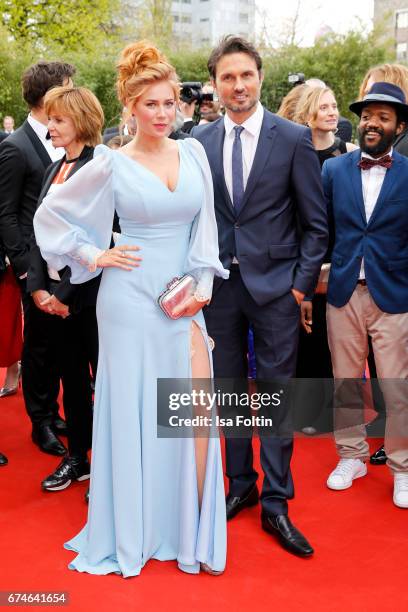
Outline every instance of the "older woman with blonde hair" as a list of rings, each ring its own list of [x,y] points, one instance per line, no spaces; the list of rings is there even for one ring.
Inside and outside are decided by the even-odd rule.
[[[211,374],[211,342],[207,335],[202,309],[211,298],[214,275],[229,278],[219,260],[211,173],[203,147],[194,139],[174,141],[168,138],[175,120],[180,83],[173,67],[153,45],[142,41],[126,46],[118,63],[117,91],[121,102],[135,118],[138,128],[132,142],[115,151],[103,146],[95,148],[95,158],[57,191],[46,197],[33,220],[38,244],[51,267],[71,266],[73,283],[80,284],[98,276],[104,268],[97,304],[100,350],[96,382],[92,466],[89,513],[86,527],[65,546],[78,554],[69,567],[94,574],[120,573],[124,576],[137,576],[149,559],[176,560],[180,569],[189,573],[222,573],[226,561],[226,513],[219,439],[215,435],[200,438],[179,420],[180,383],[172,384],[170,379],[208,379]],[[183,284],[175,286],[177,304],[165,313],[157,300],[173,278],[184,276]],[[119,214],[122,232],[114,247],[109,248],[114,210]],[[163,403],[173,412],[158,412],[158,380],[169,379]],[[195,408],[210,417],[211,411],[200,404]]]
[[[70,281],[71,273],[70,267],[64,264],[52,266],[47,264],[34,240],[30,252],[30,267],[28,273],[27,286],[37,307],[48,317],[48,337],[44,339],[50,350],[46,352],[50,359],[41,367],[58,369],[63,385],[63,401],[68,433],[68,453],[54,471],[42,481],[43,491],[59,491],[66,488],[75,480],[89,479],[90,469],[87,453],[91,446],[92,424],[92,397],[90,367],[95,371],[98,349],[96,315],[96,297],[100,279],[83,286],[72,285]],[[72,177],[93,158],[94,147],[101,142],[101,131],[104,121],[104,115],[100,103],[91,91],[82,87],[56,87],[47,93],[44,100],[45,109],[48,116],[48,129],[53,145],[65,149],[64,157],[50,166],[45,173],[42,190],[39,199],[40,204],[48,194],[57,194]],[[72,200],[68,207],[74,208]]]

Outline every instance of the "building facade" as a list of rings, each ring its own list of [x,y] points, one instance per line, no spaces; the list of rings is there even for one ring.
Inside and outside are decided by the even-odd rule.
[[[374,23],[384,24],[386,28],[386,35],[394,39],[396,55],[397,60],[403,62],[408,60],[408,0],[374,0]]]
[[[246,38],[253,39],[255,35],[255,0],[173,0],[172,5],[173,32],[178,41],[185,42],[195,48],[214,46],[221,36],[228,34],[239,34]]]

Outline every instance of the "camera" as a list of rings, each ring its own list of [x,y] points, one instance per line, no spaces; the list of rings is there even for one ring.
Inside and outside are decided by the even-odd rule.
[[[188,104],[195,102],[200,105],[205,101],[214,102],[214,93],[203,93],[202,83],[198,82],[181,82],[180,99],[184,102]]]
[[[288,78],[288,83],[292,85],[294,87],[305,83],[305,75],[302,73],[289,73]]]

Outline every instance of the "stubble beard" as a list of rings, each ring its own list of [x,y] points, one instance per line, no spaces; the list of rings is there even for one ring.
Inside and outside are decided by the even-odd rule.
[[[249,100],[248,100],[247,104],[243,106],[238,106],[228,103],[224,103],[225,108],[230,111],[234,113],[245,113],[250,111],[251,110],[258,104],[259,98],[254,98]]]

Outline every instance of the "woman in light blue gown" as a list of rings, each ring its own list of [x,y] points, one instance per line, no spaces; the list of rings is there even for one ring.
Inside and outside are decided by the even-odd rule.
[[[196,140],[172,141],[166,137],[174,120],[178,86],[174,70],[157,50],[142,43],[136,43],[124,49],[119,66],[118,88],[120,100],[135,114],[138,128],[135,138],[118,152],[101,145],[96,148],[94,160],[80,170],[54,194],[48,195],[38,209],[34,222],[37,241],[46,260],[57,269],[69,264],[72,271],[71,283],[83,283],[104,270],[97,301],[100,349],[95,395],[91,484],[88,520],[81,532],[64,546],[78,553],[69,568],[94,574],[119,573],[126,577],[139,574],[148,559],[177,560],[179,568],[192,574],[203,569],[211,574],[224,571],[226,555],[226,522],[222,465],[219,438],[157,438],[157,378],[207,377],[211,372],[210,344],[201,309],[211,296],[213,275],[228,277],[219,260],[211,176],[204,150]],[[157,298],[171,279],[189,272],[198,280],[196,292],[183,307],[184,316],[176,320],[169,320],[158,306]],[[122,234],[116,236],[116,246],[109,250],[114,209],[119,215]]]

